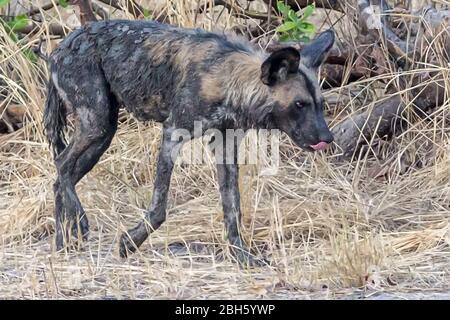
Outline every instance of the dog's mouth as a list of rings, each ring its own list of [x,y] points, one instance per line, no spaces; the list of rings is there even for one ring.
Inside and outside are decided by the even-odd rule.
[[[324,141],[320,141],[316,143],[310,143],[314,141],[314,138],[309,141],[306,139],[302,139],[301,136],[297,135],[293,135],[294,136],[291,136],[292,140],[297,144],[297,146],[301,147],[303,150],[311,152],[322,151],[328,148],[328,147],[332,144]]]
[[[327,143],[322,141],[318,143],[313,145],[309,145],[309,147],[313,149],[315,151],[320,151],[325,149],[330,145]]]
[[[305,151],[313,152],[320,151],[327,149],[329,146],[329,144],[323,141],[316,144],[303,144],[302,147]]]

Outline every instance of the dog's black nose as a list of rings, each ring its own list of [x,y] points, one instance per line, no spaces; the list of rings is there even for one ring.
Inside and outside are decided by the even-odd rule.
[[[331,144],[334,140],[334,138],[330,131],[326,132],[321,132],[319,135],[319,141],[324,142],[328,144]]]

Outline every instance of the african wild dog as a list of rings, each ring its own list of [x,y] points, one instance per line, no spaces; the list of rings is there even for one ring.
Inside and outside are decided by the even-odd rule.
[[[300,52],[288,46],[269,55],[244,40],[234,36],[207,32],[196,29],[185,29],[153,22],[116,20],[91,23],[73,32],[55,49],[50,58],[50,78],[44,118],[46,133],[53,150],[58,174],[54,187],[57,249],[62,249],[69,236],[87,238],[88,221],[75,191],[75,186],[94,166],[110,144],[117,128],[119,107],[123,107],[140,120],[154,120],[163,124],[161,143],[151,204],[143,220],[120,238],[120,255],[124,257],[142,244],[147,237],[165,221],[167,197],[174,161],[170,154],[183,143],[170,138],[175,129],[182,128],[192,132],[194,121],[201,121],[204,129],[214,128],[223,131],[227,129],[272,128],[282,129],[300,147],[309,151],[320,150],[334,140],[323,117],[323,100],[316,75],[317,70],[334,42],[334,33],[330,31],[323,32]],[[240,198],[238,186],[238,169],[235,151],[234,156],[232,163],[218,163],[217,168],[227,234],[234,254],[241,263],[259,264],[260,260],[252,258],[239,233],[240,213]],[[74,113],[77,121],[72,139],[67,147],[64,138],[66,115]]]

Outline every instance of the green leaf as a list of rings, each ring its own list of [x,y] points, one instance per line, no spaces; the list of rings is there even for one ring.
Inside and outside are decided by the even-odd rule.
[[[0,0],[0,8],[6,6],[10,1],[11,0]]]
[[[279,32],[283,33],[296,28],[297,26],[297,24],[295,22],[289,21],[277,27],[276,31]]]
[[[298,40],[302,42],[306,43],[310,42],[310,38],[306,36],[303,36],[298,39]]]
[[[20,16],[16,16],[13,20],[7,22],[7,26],[8,26],[10,30],[15,31],[19,30],[27,26],[29,22],[29,20],[26,15],[18,15]]]
[[[282,23],[279,27],[275,28],[278,33],[279,41],[290,41],[294,40],[297,41],[308,42],[310,38],[315,31],[315,26],[306,20],[313,14],[315,9],[315,5],[310,5],[305,8],[302,13],[301,17],[293,10],[287,5],[286,5],[281,1],[277,1],[277,7],[279,12],[282,13]]]
[[[282,16],[286,19],[288,16],[289,12],[291,9],[289,5],[285,5],[282,1],[278,1],[277,4],[277,8],[280,13],[281,11]]]
[[[298,16],[296,14],[293,10],[290,10],[288,13],[288,17],[291,21],[296,22],[300,21],[299,20]]]
[[[312,5],[308,5],[308,6],[304,8],[303,12],[302,19],[305,20],[309,17],[311,16],[314,11],[314,6]]]
[[[314,33],[315,31],[315,26],[312,24],[308,22],[303,22],[299,25],[298,29],[305,33]]]
[[[36,63],[38,61],[38,57],[32,50],[28,49],[24,49],[23,52],[24,56],[32,63]]]
[[[286,7],[284,3],[282,1],[278,1],[277,4],[277,9],[279,12],[283,12],[284,11]]]
[[[64,8],[67,8],[69,4],[68,1],[69,0],[60,0],[58,1],[60,6]]]
[[[145,19],[151,20],[153,18],[152,16],[152,12],[148,9],[144,8],[143,11],[143,15]]]
[[[288,34],[284,34],[279,36],[279,41],[282,42],[286,42],[291,40],[291,38]]]

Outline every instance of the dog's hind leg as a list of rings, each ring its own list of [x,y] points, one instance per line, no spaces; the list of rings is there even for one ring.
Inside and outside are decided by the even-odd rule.
[[[91,86],[87,88],[81,88],[85,94],[77,96],[71,104],[76,106],[75,111],[78,119],[73,137],[68,146],[55,160],[58,174],[54,187],[55,197],[56,243],[57,250],[63,249],[65,243],[69,243],[71,239],[87,239],[89,228],[88,220],[85,214],[75,190],[75,186],[85,174],[89,172],[109,146],[117,128],[118,108],[114,99],[110,94],[108,87],[100,72],[97,77],[90,82],[79,86]]]
[[[177,140],[173,141],[172,136],[173,129],[164,126],[156,171],[156,174],[152,198],[151,205],[145,215],[145,218],[134,227],[123,234],[120,239],[120,247],[119,252],[121,257],[126,257],[129,252],[133,252],[146,240],[150,233],[158,229],[166,218],[166,209],[167,199],[173,167],[180,148],[183,141]]]

